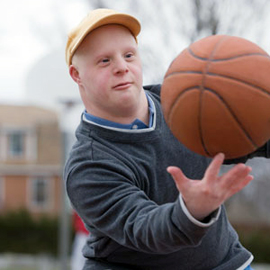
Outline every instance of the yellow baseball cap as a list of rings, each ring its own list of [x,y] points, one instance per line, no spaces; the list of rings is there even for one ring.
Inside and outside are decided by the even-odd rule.
[[[66,62],[68,66],[71,65],[72,58],[75,52],[84,39],[90,32],[99,27],[104,25],[111,24],[118,24],[127,27],[131,32],[137,41],[136,37],[140,33],[141,27],[139,21],[134,17],[130,15],[118,12],[114,10],[110,9],[105,9],[96,9],[90,12],[79,24],[79,25],[72,30],[71,31],[68,36],[65,53]]]

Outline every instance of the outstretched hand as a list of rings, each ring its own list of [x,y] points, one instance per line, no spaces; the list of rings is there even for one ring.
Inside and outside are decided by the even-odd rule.
[[[224,160],[224,154],[221,153],[216,155],[208,167],[202,180],[195,180],[187,178],[183,173],[179,167],[168,167],[167,170],[172,176],[178,189],[182,196],[187,208],[192,216],[198,220],[202,220],[214,211],[230,197],[244,188],[253,178],[253,177],[250,173],[252,169],[244,164],[237,164],[227,172],[220,176],[219,177],[219,172]]]

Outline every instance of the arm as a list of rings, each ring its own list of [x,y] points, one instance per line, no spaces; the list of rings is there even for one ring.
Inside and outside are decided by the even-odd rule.
[[[251,168],[243,164],[239,164],[235,166],[230,170],[224,174],[220,176],[219,175],[220,168],[224,160],[224,154],[218,154],[212,161],[205,173],[204,177],[201,181],[189,179],[185,176],[179,168],[175,167],[168,167],[168,171],[173,177],[177,187],[182,196],[187,208],[192,216],[198,220],[202,220],[208,216],[225,202],[230,197],[244,188],[253,178],[250,174]]]
[[[104,164],[87,162],[74,169],[69,176],[68,185],[68,193],[74,206],[80,214],[89,228],[92,234],[99,238],[107,237],[124,246],[143,252],[164,254],[173,252],[177,250],[182,246],[190,246],[197,245],[202,239],[209,227],[201,227],[191,222],[184,212],[180,205],[178,196],[175,197],[175,202],[158,205],[154,201],[150,200],[146,193],[142,191],[138,182],[134,184],[138,179],[136,175],[132,177],[130,172],[126,171],[126,167],[116,167],[117,163],[106,161],[106,168]],[[170,177],[165,170],[164,177]],[[144,184],[148,180],[144,179]]]
[[[249,159],[251,159],[255,157],[261,157],[270,158],[270,141],[267,141],[264,145],[258,148],[258,149],[251,153],[243,157],[232,159],[228,159],[224,161],[224,164],[233,164],[240,163],[238,162],[244,163]]]

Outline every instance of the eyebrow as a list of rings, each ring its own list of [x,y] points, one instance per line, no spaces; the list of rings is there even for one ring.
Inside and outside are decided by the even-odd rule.
[[[103,57],[107,57],[113,54],[114,54],[114,50],[109,50],[99,53],[95,56],[94,55],[94,59],[98,60],[98,59]],[[136,46],[126,46],[128,47],[124,47],[122,50],[125,52],[137,52],[138,50]]]

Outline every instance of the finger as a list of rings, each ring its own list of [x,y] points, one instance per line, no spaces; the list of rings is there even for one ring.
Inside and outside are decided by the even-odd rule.
[[[241,190],[251,182],[254,178],[252,175],[248,175],[244,178],[243,178],[241,182],[239,182],[239,184],[237,186],[238,189],[237,192]]]
[[[250,173],[252,170],[252,168],[243,164],[237,164],[239,165],[235,166],[229,174],[225,176],[224,180],[222,179],[219,180],[224,181],[225,185],[228,186],[228,190],[232,190],[233,193],[235,193],[239,191],[245,187],[252,179],[253,181],[253,177]],[[236,192],[233,191],[236,190]]]
[[[223,153],[220,153],[216,155],[206,170],[204,178],[208,183],[214,182],[218,176],[222,163],[223,165],[224,159],[225,157]]]
[[[252,175],[249,175],[244,178],[243,178],[241,182],[237,183],[236,185],[232,185],[230,189],[228,191],[226,195],[225,200],[226,200],[232,196],[240,191],[250,183],[254,178]]]
[[[239,186],[239,190],[237,192],[241,190],[246,186],[254,179],[253,175],[248,174],[250,175],[246,176],[240,184]]]
[[[188,181],[188,179],[184,174],[180,168],[172,166],[171,166],[167,168],[167,172],[170,173],[176,184],[177,188],[180,192],[184,190],[186,188]]]
[[[235,166],[226,173],[220,178],[220,181],[226,186],[236,185],[239,183],[241,183],[243,179],[249,175],[252,170],[253,169],[249,166],[244,165],[246,164],[238,164]]]

